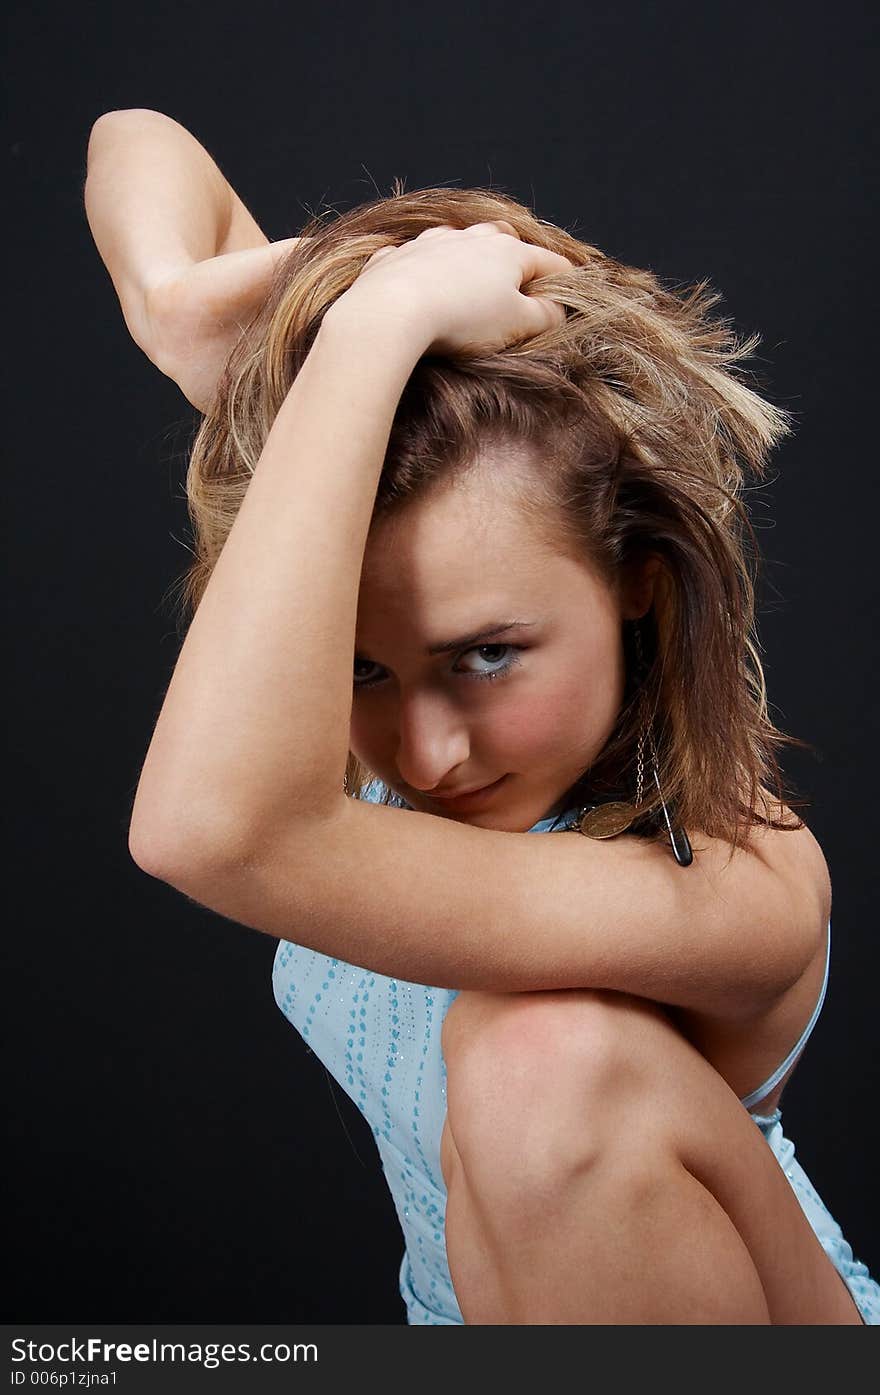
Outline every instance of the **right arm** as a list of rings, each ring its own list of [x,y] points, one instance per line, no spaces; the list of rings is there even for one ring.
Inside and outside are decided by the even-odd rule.
[[[239,332],[265,299],[277,260],[299,240],[295,238],[271,243],[205,149],[185,128],[168,116],[144,108],[104,112],[93,125],[88,145],[85,209],[92,235],[113,283],[130,335],[158,368],[177,382],[188,399],[202,411],[208,407],[218,375]]]

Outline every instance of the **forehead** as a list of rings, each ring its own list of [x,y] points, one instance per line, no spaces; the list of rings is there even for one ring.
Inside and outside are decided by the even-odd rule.
[[[531,464],[516,452],[495,449],[484,453],[468,472],[435,488],[387,517],[373,521],[365,550],[359,598],[359,624],[392,621],[406,629],[431,630],[429,638],[466,631],[474,621],[543,606],[559,598],[559,589],[577,581],[579,587],[598,586],[598,580],[585,563],[567,556],[554,536],[552,516],[542,525],[521,506],[522,491],[537,490]]]
[[[365,551],[360,590],[365,598],[403,589],[411,599],[418,597],[438,602],[461,593],[479,595],[487,584],[517,579],[533,585],[553,560],[553,545],[540,535],[534,523],[517,504],[517,489],[511,473],[506,476],[493,458],[451,482],[445,483],[372,524]]]

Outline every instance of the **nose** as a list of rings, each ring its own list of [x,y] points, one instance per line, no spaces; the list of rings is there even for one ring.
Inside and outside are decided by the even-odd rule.
[[[440,692],[423,690],[403,695],[400,702],[397,765],[401,779],[411,788],[428,794],[435,786],[455,782],[454,771],[467,762],[470,751],[470,742],[466,724],[460,711]]]

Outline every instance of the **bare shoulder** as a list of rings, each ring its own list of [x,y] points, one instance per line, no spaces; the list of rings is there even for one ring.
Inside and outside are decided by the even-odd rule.
[[[800,1036],[819,999],[826,965],[827,928],[831,913],[831,881],[827,862],[818,840],[806,824],[786,806],[776,808],[783,829],[757,825],[750,832],[748,843],[757,886],[766,869],[788,889],[788,905],[793,908],[786,933],[797,941],[797,955],[791,961],[799,966],[797,973],[783,989],[768,997],[757,1012],[729,1018],[714,1011],[671,1009],[670,1015],[685,1037],[701,1052],[742,1099],[751,1094],[777,1067]],[[777,1104],[796,1062],[759,1105],[767,1113]]]
[[[776,871],[787,883],[805,919],[805,930],[812,924],[818,939],[824,938],[824,931],[831,913],[832,889],[829,869],[822,847],[808,825],[786,805],[777,805],[775,809],[776,819],[786,827],[776,828],[765,825],[755,825],[749,832],[749,847],[761,861]]]

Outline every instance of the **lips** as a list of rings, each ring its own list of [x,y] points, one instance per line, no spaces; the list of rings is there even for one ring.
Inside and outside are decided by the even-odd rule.
[[[432,792],[430,798],[451,799],[460,798],[477,792],[489,786],[484,785],[467,789],[437,792]]]
[[[477,802],[483,798],[488,798],[507,779],[506,775],[488,785],[472,788],[467,791],[446,794],[434,793],[427,796],[429,798],[450,807],[468,806]]]

